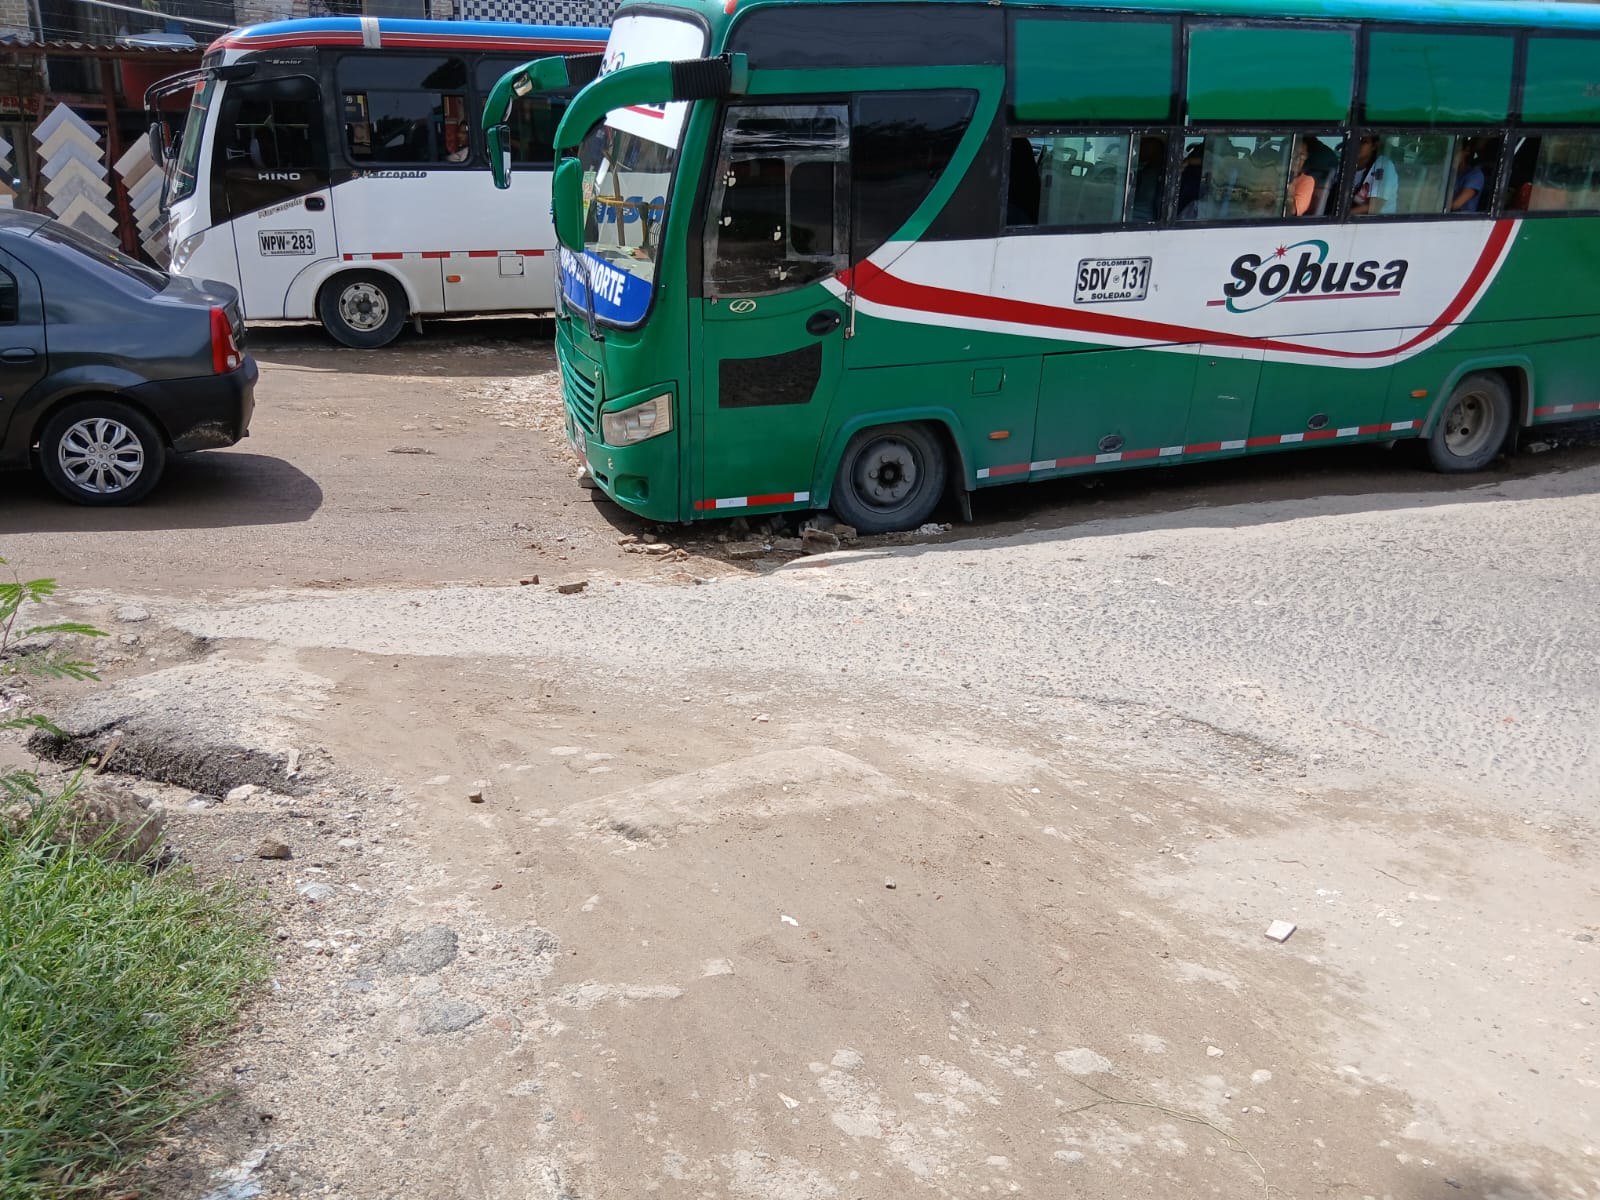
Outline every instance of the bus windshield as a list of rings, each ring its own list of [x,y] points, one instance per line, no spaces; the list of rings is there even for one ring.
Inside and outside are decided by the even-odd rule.
[[[647,315],[654,286],[661,239],[688,103],[678,102],[655,105],[642,104],[614,110],[586,136],[578,151],[584,182],[585,254],[562,254],[562,295],[568,304],[616,326],[637,325]],[[653,15],[623,15],[614,22],[606,52],[607,71],[654,61],[696,58],[705,51],[705,31],[685,20]]]
[[[199,160],[207,111],[216,87],[216,79],[208,74],[196,87],[189,114],[185,124],[175,170],[171,200],[181,200],[194,193],[197,185]]]

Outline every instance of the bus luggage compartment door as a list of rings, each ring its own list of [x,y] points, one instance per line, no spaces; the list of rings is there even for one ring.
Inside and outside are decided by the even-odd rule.
[[[253,320],[314,316],[311,312],[285,313],[285,298],[291,282],[313,262],[337,256],[329,166],[318,85],[306,75],[229,83],[223,97],[213,169],[220,175],[226,215],[232,226],[241,282],[241,297],[246,317]]]

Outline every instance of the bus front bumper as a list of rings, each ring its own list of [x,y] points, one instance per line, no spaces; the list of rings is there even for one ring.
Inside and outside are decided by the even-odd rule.
[[[574,418],[570,406],[566,415],[566,438],[597,487],[623,507],[647,519],[672,522],[678,519],[678,433],[676,429],[645,441],[623,446],[611,446],[588,434]]]

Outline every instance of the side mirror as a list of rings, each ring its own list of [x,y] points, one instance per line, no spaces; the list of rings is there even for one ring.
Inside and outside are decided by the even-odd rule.
[[[509,127],[505,124],[490,126],[486,132],[488,155],[495,187],[502,190],[508,189],[511,185],[511,151],[509,135]]]
[[[578,252],[583,250],[584,213],[583,208],[583,169],[578,159],[570,157],[562,160],[555,170],[552,179],[552,213],[557,242],[564,248]]]
[[[148,132],[149,143],[152,155],[157,163],[163,163],[168,157],[166,130],[164,122],[157,120],[150,125]]]

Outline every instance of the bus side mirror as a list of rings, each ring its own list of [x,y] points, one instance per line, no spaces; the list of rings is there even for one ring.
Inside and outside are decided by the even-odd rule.
[[[579,159],[569,157],[562,160],[555,170],[552,180],[552,214],[558,245],[571,250],[581,252],[583,247],[583,169]]]
[[[508,189],[511,185],[511,149],[509,141],[509,127],[505,124],[490,126],[487,132],[487,147],[495,187],[502,190]]]
[[[167,159],[168,155],[166,136],[166,127],[164,122],[157,120],[149,126],[148,136],[151,153],[157,163],[162,163]]]

